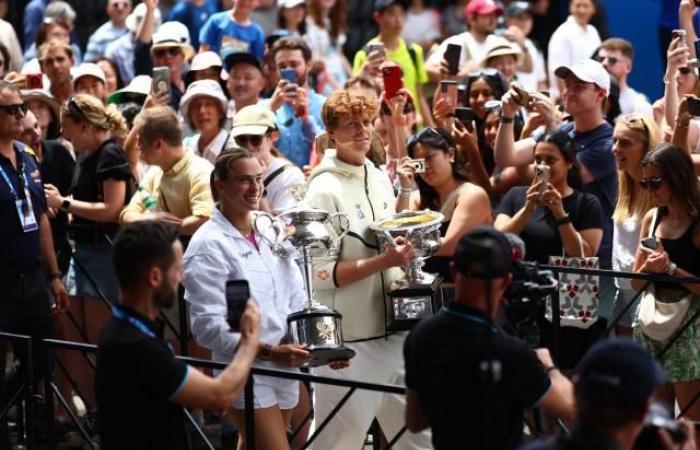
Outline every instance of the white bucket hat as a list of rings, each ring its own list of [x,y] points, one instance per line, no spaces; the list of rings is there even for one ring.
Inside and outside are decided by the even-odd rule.
[[[225,114],[228,108],[228,101],[219,83],[209,79],[196,81],[189,85],[180,102],[180,110],[183,116],[186,120],[188,117],[190,104],[195,98],[202,97],[209,97],[219,101],[223,113]]]

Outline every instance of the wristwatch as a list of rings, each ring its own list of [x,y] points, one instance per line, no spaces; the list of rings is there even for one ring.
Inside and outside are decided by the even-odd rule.
[[[673,276],[677,268],[677,264],[672,262],[670,262],[667,272],[667,273],[669,276]]]
[[[64,199],[60,206],[59,211],[68,215],[71,204],[71,201],[67,199]]]
[[[557,226],[567,224],[572,222],[568,213],[566,213],[562,218],[554,220]]]
[[[501,112],[500,117],[500,119],[502,123],[513,123],[514,121],[514,117],[510,117],[504,116]]]

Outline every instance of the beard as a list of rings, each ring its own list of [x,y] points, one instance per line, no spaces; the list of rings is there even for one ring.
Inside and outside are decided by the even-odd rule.
[[[155,290],[153,294],[153,298],[154,302],[158,308],[164,308],[168,309],[173,307],[177,299],[177,288],[174,288],[167,283],[168,282],[163,281],[163,283]]]

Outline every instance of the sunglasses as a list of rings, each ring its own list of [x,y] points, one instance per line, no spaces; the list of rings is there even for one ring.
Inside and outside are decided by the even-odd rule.
[[[74,115],[80,116],[84,119],[89,121],[88,117],[77,102],[74,97],[70,97],[67,103],[68,108],[70,112]]]
[[[598,56],[594,59],[602,64],[607,59],[610,65],[615,65],[619,60],[619,58],[612,56]]]
[[[639,183],[640,185],[643,189],[652,190],[658,190],[661,186],[664,180],[664,177],[655,177],[657,178],[645,179],[640,179]]]
[[[178,47],[168,47],[170,48],[165,48],[153,50],[153,53],[155,57],[160,58],[165,56],[169,54],[171,56],[176,56],[182,53],[182,50]]]
[[[450,147],[449,143],[445,137],[436,129],[432,127],[428,127],[422,129],[417,133],[411,137],[408,143],[408,147],[412,147],[419,143],[425,142],[430,145],[434,145],[440,148],[447,149]]]
[[[470,72],[468,75],[468,79],[470,82],[474,80],[482,77],[499,78],[499,70],[492,68],[486,68],[481,70]]]
[[[647,140],[650,139],[650,135],[648,126],[644,120],[643,115],[639,113],[631,113],[620,117],[623,123],[630,128],[636,128],[640,129],[646,134]]]
[[[28,109],[27,105],[24,103],[20,103],[16,104],[0,105],[0,109],[9,115],[16,116],[20,111],[24,116]]]
[[[263,137],[262,135],[239,135],[234,138],[235,142],[242,147],[246,147],[250,144],[251,146],[258,147],[261,145]]]

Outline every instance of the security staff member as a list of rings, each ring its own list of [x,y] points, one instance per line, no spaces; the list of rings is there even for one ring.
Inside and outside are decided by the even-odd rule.
[[[524,341],[506,335],[494,323],[501,299],[512,278],[511,246],[505,235],[488,226],[479,226],[463,236],[457,246],[451,267],[455,281],[455,300],[446,305],[438,314],[422,321],[413,329],[404,346],[407,394],[406,422],[408,430],[416,432],[431,426],[434,449],[439,450],[456,450],[465,448],[466,441],[471,449],[514,449],[521,440],[524,409],[539,406],[549,414],[569,420],[573,418],[573,392],[571,384],[555,367],[547,349],[531,350]]]
[[[36,162],[25,150],[25,145],[17,141],[22,131],[22,120],[27,109],[17,89],[10,83],[0,80],[0,235],[4,244],[0,256],[0,332],[27,334],[33,337],[34,374],[37,380],[48,375],[52,366],[47,348],[39,339],[53,337],[53,326],[51,312],[51,301],[47,287],[47,279],[55,301],[54,310],[61,311],[67,307],[69,300],[56,261],[42,183]],[[0,411],[12,393],[4,379],[7,344],[0,341]],[[11,448],[3,420],[0,424],[0,449]],[[25,368],[27,355],[22,346],[17,346],[14,350]]]

